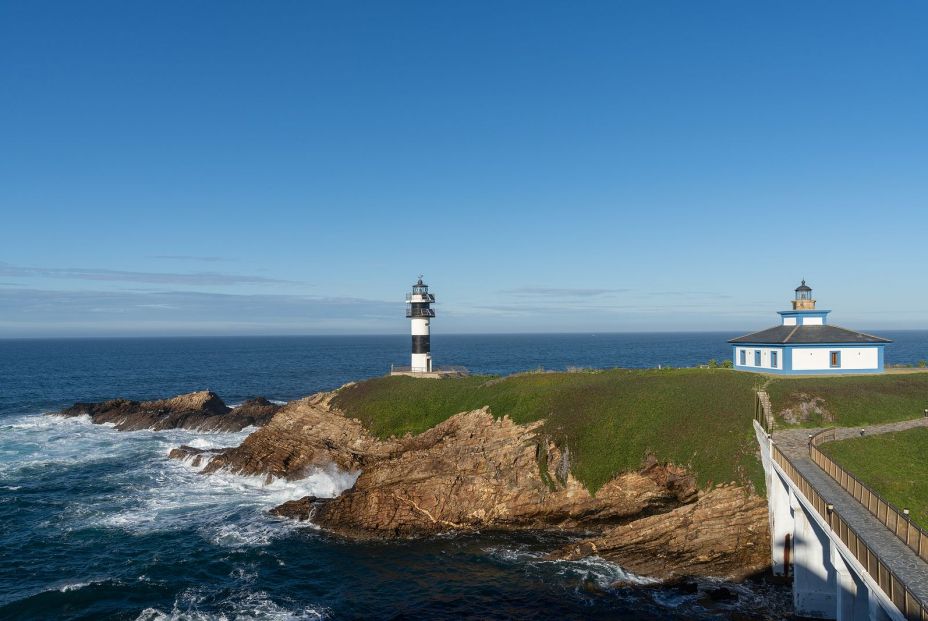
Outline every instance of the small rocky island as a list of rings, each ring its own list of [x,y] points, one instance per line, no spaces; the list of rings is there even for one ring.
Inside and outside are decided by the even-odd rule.
[[[613,561],[634,573],[663,581],[703,576],[740,580],[767,570],[770,562],[766,500],[748,484],[733,481],[701,487],[690,470],[645,454],[637,469],[621,472],[592,492],[576,477],[569,447],[560,445],[545,431],[542,421],[518,424],[507,416],[497,417],[488,406],[459,412],[420,433],[377,438],[360,420],[347,415],[337,405],[338,391],[320,393],[279,406],[259,397],[231,409],[213,392],[204,391],[162,400],[138,402],[120,399],[98,403],[78,403],[58,414],[66,416],[88,415],[94,423],[110,423],[120,430],[189,428],[199,430],[237,431],[252,425],[260,427],[235,448],[205,450],[182,445],[172,450],[169,457],[188,460],[206,476],[220,470],[242,475],[300,479],[323,467],[358,474],[354,486],[334,499],[307,497],[277,506],[271,513],[296,520],[308,520],[335,535],[363,539],[414,537],[461,531],[550,530],[576,535],[573,543],[551,553],[551,558],[575,559],[594,555]]]
[[[129,431],[145,429],[162,430],[181,428],[202,431],[239,431],[250,426],[261,426],[269,422],[281,407],[261,397],[249,400],[234,408],[228,407],[219,396],[210,391],[199,391],[161,400],[145,401],[136,401],[124,399],[115,399],[97,403],[77,403],[57,414],[67,417],[89,416],[94,424],[110,423],[119,431]]]

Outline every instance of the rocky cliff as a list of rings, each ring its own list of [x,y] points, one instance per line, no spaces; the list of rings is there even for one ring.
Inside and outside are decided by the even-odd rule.
[[[741,486],[729,485],[698,491],[693,477],[682,468],[647,458],[639,471],[620,474],[592,495],[571,473],[570,455],[540,433],[540,422],[521,426],[506,418],[496,419],[486,408],[457,414],[422,434],[378,441],[357,421],[346,417],[331,406],[331,392],[288,403],[260,430],[250,435],[239,447],[209,452],[187,447],[175,449],[171,456],[205,462],[204,473],[221,469],[240,474],[300,478],[316,467],[334,464],[347,471],[360,472],[354,487],[336,498],[322,500],[310,497],[286,503],[273,511],[278,515],[310,520],[331,532],[352,537],[387,538],[484,529],[556,529],[584,535],[581,541],[554,554],[560,559],[598,554],[638,573],[667,579],[682,576],[710,576],[739,579],[764,569],[769,563],[766,502]]]
[[[180,428],[208,431],[239,431],[249,426],[261,426],[271,420],[281,406],[274,404],[263,398],[250,399],[234,409],[228,407],[214,392],[200,391],[177,396],[169,399],[138,402],[125,399],[117,399],[96,403],[78,403],[56,414],[68,417],[88,415],[95,424],[111,423],[120,431],[147,429],[160,430]]]

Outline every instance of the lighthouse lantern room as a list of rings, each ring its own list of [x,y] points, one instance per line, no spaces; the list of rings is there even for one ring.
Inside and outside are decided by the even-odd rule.
[[[417,281],[412,287],[412,291],[406,295],[406,315],[411,321],[412,350],[410,371],[414,373],[432,373],[432,362],[430,352],[430,321],[435,315],[435,311],[430,306],[435,303],[435,296],[428,291],[428,285],[424,283],[421,274]]]

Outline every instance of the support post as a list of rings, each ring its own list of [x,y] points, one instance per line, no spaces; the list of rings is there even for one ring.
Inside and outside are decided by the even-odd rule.
[[[794,554],[794,576],[793,587],[794,607],[797,615],[816,619],[837,619],[836,576],[831,560],[831,542],[828,535],[815,522],[807,516],[803,507],[794,497],[793,514],[795,528],[793,540]]]

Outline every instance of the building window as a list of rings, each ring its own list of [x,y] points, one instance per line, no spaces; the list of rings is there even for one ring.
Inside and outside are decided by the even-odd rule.
[[[777,368],[778,366],[778,352],[772,350],[771,355],[771,367],[773,368]]]
[[[831,351],[829,354],[830,368],[840,368],[841,364],[841,351]]]
[[[740,356],[740,365],[742,366],[746,366],[746,352],[744,349],[740,349],[742,350],[739,350]]]
[[[755,361],[754,366],[759,367],[761,366],[761,351],[759,350],[755,350],[754,354],[754,359]]]

